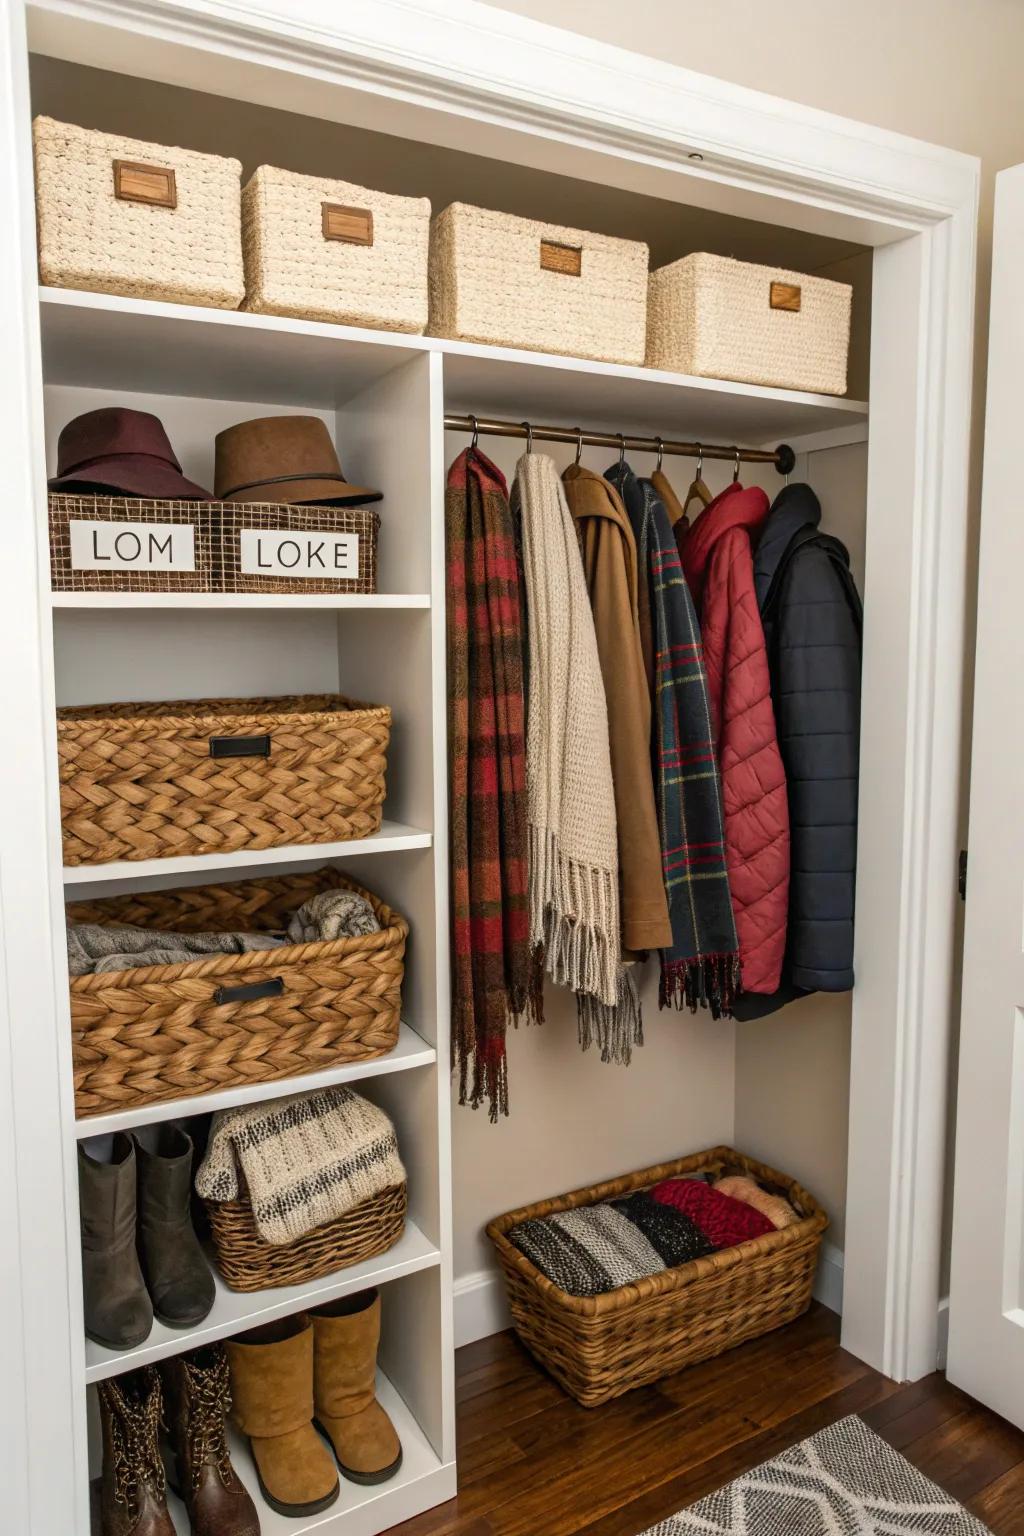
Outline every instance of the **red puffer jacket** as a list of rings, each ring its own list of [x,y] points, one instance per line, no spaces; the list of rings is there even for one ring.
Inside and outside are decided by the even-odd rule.
[[[785,775],[778,747],[765,642],[754,585],[751,538],[767,516],[770,504],[762,489],[732,485],[709,505],[688,533],[682,551],[684,569],[700,619],[712,716],[722,783],[727,861],[742,964],[743,991],[768,994],[778,987],[785,949],[790,858],[789,818]]]

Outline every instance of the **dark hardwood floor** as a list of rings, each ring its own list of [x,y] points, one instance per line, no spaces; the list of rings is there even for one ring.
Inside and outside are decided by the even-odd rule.
[[[460,1490],[457,1499],[398,1528],[394,1536],[635,1536],[734,1477],[847,1414],[856,1413],[907,1458],[972,1510],[999,1536],[1024,1536],[1024,1436],[936,1375],[900,1388],[840,1348],[835,1315],[818,1305],[791,1327],[595,1409],[581,1409],[536,1365],[510,1332],[462,1348],[457,1357]]]

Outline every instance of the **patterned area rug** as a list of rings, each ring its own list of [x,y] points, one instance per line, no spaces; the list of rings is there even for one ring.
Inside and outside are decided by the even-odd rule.
[[[644,1536],[912,1536],[992,1536],[986,1527],[874,1433],[857,1416],[849,1416],[758,1467],[674,1517],[653,1527]]]

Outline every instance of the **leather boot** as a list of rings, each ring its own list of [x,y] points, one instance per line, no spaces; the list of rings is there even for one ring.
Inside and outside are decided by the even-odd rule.
[[[131,1137],[120,1133],[114,1136],[112,1159],[109,1163],[98,1162],[90,1156],[80,1142],[78,1148],[80,1219],[83,1268],[84,1321],[86,1336],[111,1349],[122,1350],[136,1347],[146,1340],[152,1328],[153,1309],[143,1281],[136,1251],[136,1159]]]
[[[143,1272],[157,1319],[171,1328],[191,1328],[206,1319],[215,1300],[215,1283],[192,1224],[190,1207],[193,1151],[191,1137],[171,1123],[158,1127],[156,1153],[149,1152],[136,1137],[139,1191],[138,1210],[138,1246]]]
[[[233,1417],[240,1430],[248,1436],[263,1498],[277,1513],[287,1516],[313,1515],[333,1505],[341,1488],[331,1456],[313,1427],[313,1328],[306,1317],[299,1315],[274,1322],[227,1341],[233,1403]]]
[[[150,1366],[99,1382],[98,1389],[103,1451],[103,1463],[100,1494],[101,1536],[175,1536],[175,1529],[166,1505],[164,1470],[158,1443],[158,1430],[161,1414],[160,1380],[155,1369]]]
[[[227,1357],[223,1345],[214,1344],[162,1362],[159,1368],[163,1386],[166,1424],[171,1455],[171,1485],[187,1507],[192,1536],[259,1536],[259,1521],[252,1499],[232,1467],[226,1440],[226,1417],[231,1405]]]
[[[376,1362],[380,1336],[381,1308],[379,1292],[371,1290],[330,1303],[312,1313],[314,1333],[314,1396],[317,1427],[330,1439],[341,1473],[358,1484],[378,1484],[394,1475],[402,1463],[402,1448],[392,1422],[375,1397]]]

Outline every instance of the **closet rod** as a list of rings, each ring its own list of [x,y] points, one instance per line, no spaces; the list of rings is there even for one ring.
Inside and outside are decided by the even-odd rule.
[[[615,450],[738,462],[773,464],[781,475],[790,474],[795,464],[795,453],[788,444],[780,444],[775,450],[746,448],[729,445],[689,442],[657,437],[643,437],[626,434],[586,431],[576,427],[552,426],[466,415],[446,414],[443,421],[446,430],[482,435],[572,444],[578,448],[585,445],[604,447]]]

